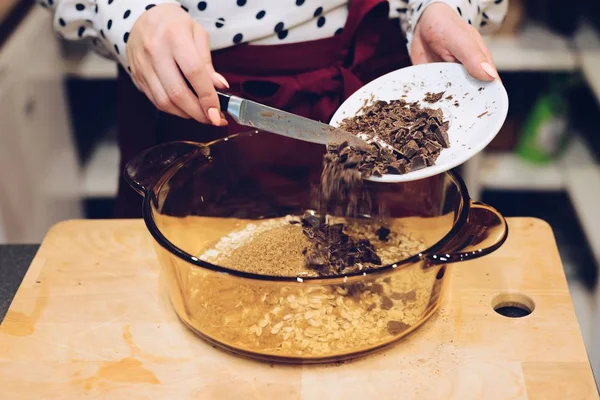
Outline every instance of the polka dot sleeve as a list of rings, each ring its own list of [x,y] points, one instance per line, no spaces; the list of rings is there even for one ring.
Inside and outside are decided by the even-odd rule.
[[[456,11],[459,16],[468,23],[474,26],[483,34],[487,34],[492,33],[500,27],[506,14],[509,0],[389,0],[391,13],[397,13],[407,37],[409,50],[413,34],[413,30],[426,7],[434,3],[443,3],[448,5]]]
[[[70,40],[79,40],[92,37],[92,43],[97,51],[101,54],[118,60],[124,67],[128,69],[125,47],[127,43],[130,31],[137,19],[146,11],[159,4],[169,3],[180,4],[176,1],[172,0],[38,0],[41,5],[54,11],[54,27],[60,37]]]

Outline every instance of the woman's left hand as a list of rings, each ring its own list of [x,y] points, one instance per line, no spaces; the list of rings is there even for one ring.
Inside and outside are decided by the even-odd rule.
[[[459,62],[463,64],[471,76],[477,79],[485,81],[491,81],[499,77],[491,55],[478,31],[471,25],[466,22],[449,6],[443,3],[435,3],[428,6],[423,12],[415,28],[411,45],[411,57],[413,64],[420,64],[443,61],[450,62]]]

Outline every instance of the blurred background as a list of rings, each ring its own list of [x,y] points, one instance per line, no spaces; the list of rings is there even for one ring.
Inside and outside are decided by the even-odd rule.
[[[507,121],[494,142],[481,154],[461,168],[472,196],[496,207],[506,216],[534,216],[546,220],[554,229],[583,335],[596,375],[600,376],[600,290],[597,281],[600,262],[600,36],[600,0],[510,0],[509,11],[502,30],[492,37],[486,38],[508,92],[511,104]],[[87,50],[85,43],[68,43],[55,38],[48,12],[26,0],[0,0],[0,243],[40,243],[49,227],[66,218],[110,218],[117,188],[119,154],[114,138],[115,119],[116,65]]]

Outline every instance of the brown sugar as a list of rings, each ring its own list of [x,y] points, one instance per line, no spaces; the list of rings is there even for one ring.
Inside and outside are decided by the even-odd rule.
[[[309,275],[315,275],[314,271],[305,268],[305,262],[303,253],[304,249],[310,246],[310,241],[302,232],[301,228],[296,225],[286,224],[265,231],[253,236],[251,240],[241,244],[236,248],[231,250],[230,254],[223,256],[221,260],[222,265],[233,269],[265,275],[288,276]]]

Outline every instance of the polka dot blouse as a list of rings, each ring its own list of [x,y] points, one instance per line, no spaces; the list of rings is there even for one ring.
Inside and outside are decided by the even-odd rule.
[[[117,59],[123,66],[128,67],[125,49],[131,29],[138,18],[146,11],[160,4],[178,4],[210,33],[212,51],[244,43],[266,45],[298,42],[330,37],[341,33],[348,14],[348,0],[207,0],[203,1],[179,0],[39,0],[41,5],[54,11],[54,26],[59,36],[71,40],[91,38],[96,50],[102,54]],[[412,36],[412,29],[427,6],[437,1],[450,5],[466,21],[475,26],[483,33],[493,32],[500,25],[506,13],[508,0],[390,0],[390,18],[399,18],[403,29],[407,35],[409,49]]]

